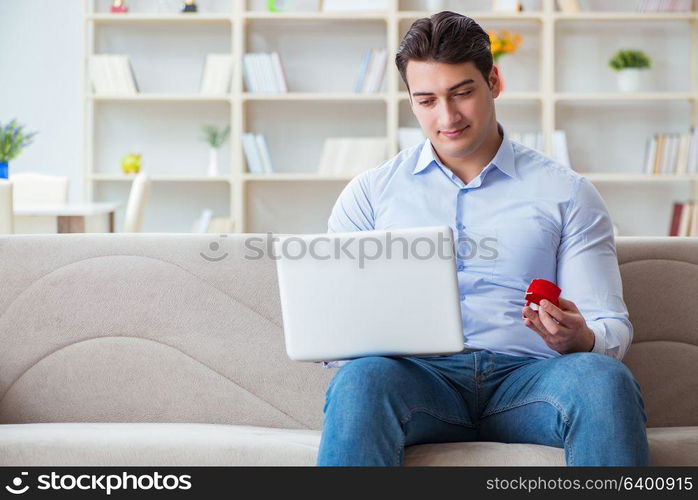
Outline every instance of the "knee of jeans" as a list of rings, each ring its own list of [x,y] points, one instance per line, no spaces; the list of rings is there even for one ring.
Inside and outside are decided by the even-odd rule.
[[[357,358],[339,369],[337,373],[330,382],[326,395],[326,406],[332,400],[346,400],[358,405],[365,401],[379,399],[394,392],[395,384],[400,382],[400,365],[405,360],[376,356]]]
[[[576,356],[574,367],[580,380],[584,380],[587,386],[591,389],[591,393],[597,398],[606,396],[612,401],[618,402],[619,398],[627,398],[631,396],[636,396],[642,405],[641,391],[639,384],[628,367],[622,361],[608,356],[596,353],[577,353],[570,356]]]

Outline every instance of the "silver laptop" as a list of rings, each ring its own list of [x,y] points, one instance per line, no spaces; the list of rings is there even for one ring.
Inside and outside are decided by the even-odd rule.
[[[349,359],[373,355],[392,356],[448,354],[463,351],[464,344],[456,269],[453,233],[448,226],[309,235],[278,235],[274,245],[278,274],[286,350],[291,359],[301,361],[324,361]]]

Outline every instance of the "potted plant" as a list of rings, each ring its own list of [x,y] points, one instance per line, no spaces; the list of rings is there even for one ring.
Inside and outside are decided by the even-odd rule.
[[[501,68],[499,65],[499,60],[503,55],[508,54],[515,53],[523,41],[523,36],[519,34],[511,32],[507,30],[501,30],[499,31],[488,31],[491,46],[491,50],[494,64],[498,68],[500,75],[500,85],[502,92],[504,89],[504,82],[502,76]]]
[[[204,125],[202,128],[205,134],[204,140],[210,145],[209,155],[208,176],[214,176],[219,175],[218,158],[218,151],[228,137],[230,132],[230,126],[220,129],[212,125]]]
[[[20,124],[14,119],[6,125],[0,124],[0,178],[8,178],[9,174],[8,166],[10,161],[17,157],[26,147],[32,143],[32,139],[38,132],[25,133],[23,129],[25,126]]]
[[[642,50],[621,49],[616,52],[609,61],[609,65],[613,70],[617,72],[617,82],[619,90],[626,92],[635,92],[639,90],[641,85],[641,72],[651,67],[651,59]]]

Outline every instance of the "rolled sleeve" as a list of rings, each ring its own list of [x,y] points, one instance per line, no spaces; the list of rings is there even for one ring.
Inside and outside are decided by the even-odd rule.
[[[622,285],[616,251],[612,224],[607,208],[595,187],[586,178],[580,177],[565,216],[558,256],[558,285],[562,290],[562,296],[575,303],[595,336],[595,343],[592,351],[621,360],[629,348],[633,335],[633,327],[629,320],[627,308],[623,300]]]

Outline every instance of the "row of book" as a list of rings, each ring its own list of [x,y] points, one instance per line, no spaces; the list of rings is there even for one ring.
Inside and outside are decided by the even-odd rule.
[[[102,94],[134,95],[138,93],[138,88],[128,56],[113,54],[101,54],[90,57],[88,66],[91,83],[95,93]]]
[[[377,166],[388,159],[388,142],[386,137],[340,137],[336,138],[327,138],[324,143],[321,157],[317,172],[322,175],[331,176],[353,176]]]
[[[89,57],[89,74],[94,93],[98,95],[136,95],[140,91],[128,56],[119,54],[100,54]],[[233,64],[233,57],[228,54],[208,54],[206,57],[201,82],[200,93],[210,95],[220,95],[228,93],[232,78]]]
[[[645,156],[645,174],[691,174],[698,173],[698,129],[694,129],[691,133],[672,133],[656,134],[647,141]]]
[[[256,93],[284,93],[288,92],[288,86],[286,77],[279,54],[276,51],[271,53],[253,53],[245,54],[243,58],[243,73],[246,87],[249,92]]]
[[[692,4],[693,0],[640,0],[637,4],[637,11],[642,12],[690,12],[692,8]],[[593,10],[589,6],[585,0],[557,0],[557,4],[559,11],[566,13],[577,13],[583,11],[589,11]]]
[[[377,93],[381,89],[385,73],[388,56],[387,48],[369,50],[365,55],[363,60],[355,87],[355,93]]]
[[[690,12],[692,7],[693,0],[641,0],[638,5],[638,11],[643,12]]]
[[[192,233],[229,233],[233,232],[233,222],[231,218],[227,217],[213,216],[214,211],[210,209],[205,209],[192,225]]]
[[[675,202],[673,205],[669,231],[669,236],[698,236],[698,208],[696,202]]]
[[[243,151],[245,156],[249,172],[253,174],[268,174],[273,172],[272,162],[266,138],[263,134],[247,133],[242,133],[242,141]]]
[[[390,0],[268,0],[268,10],[275,12],[303,12],[322,11],[326,12],[367,11],[380,11],[387,10],[390,6]]]

